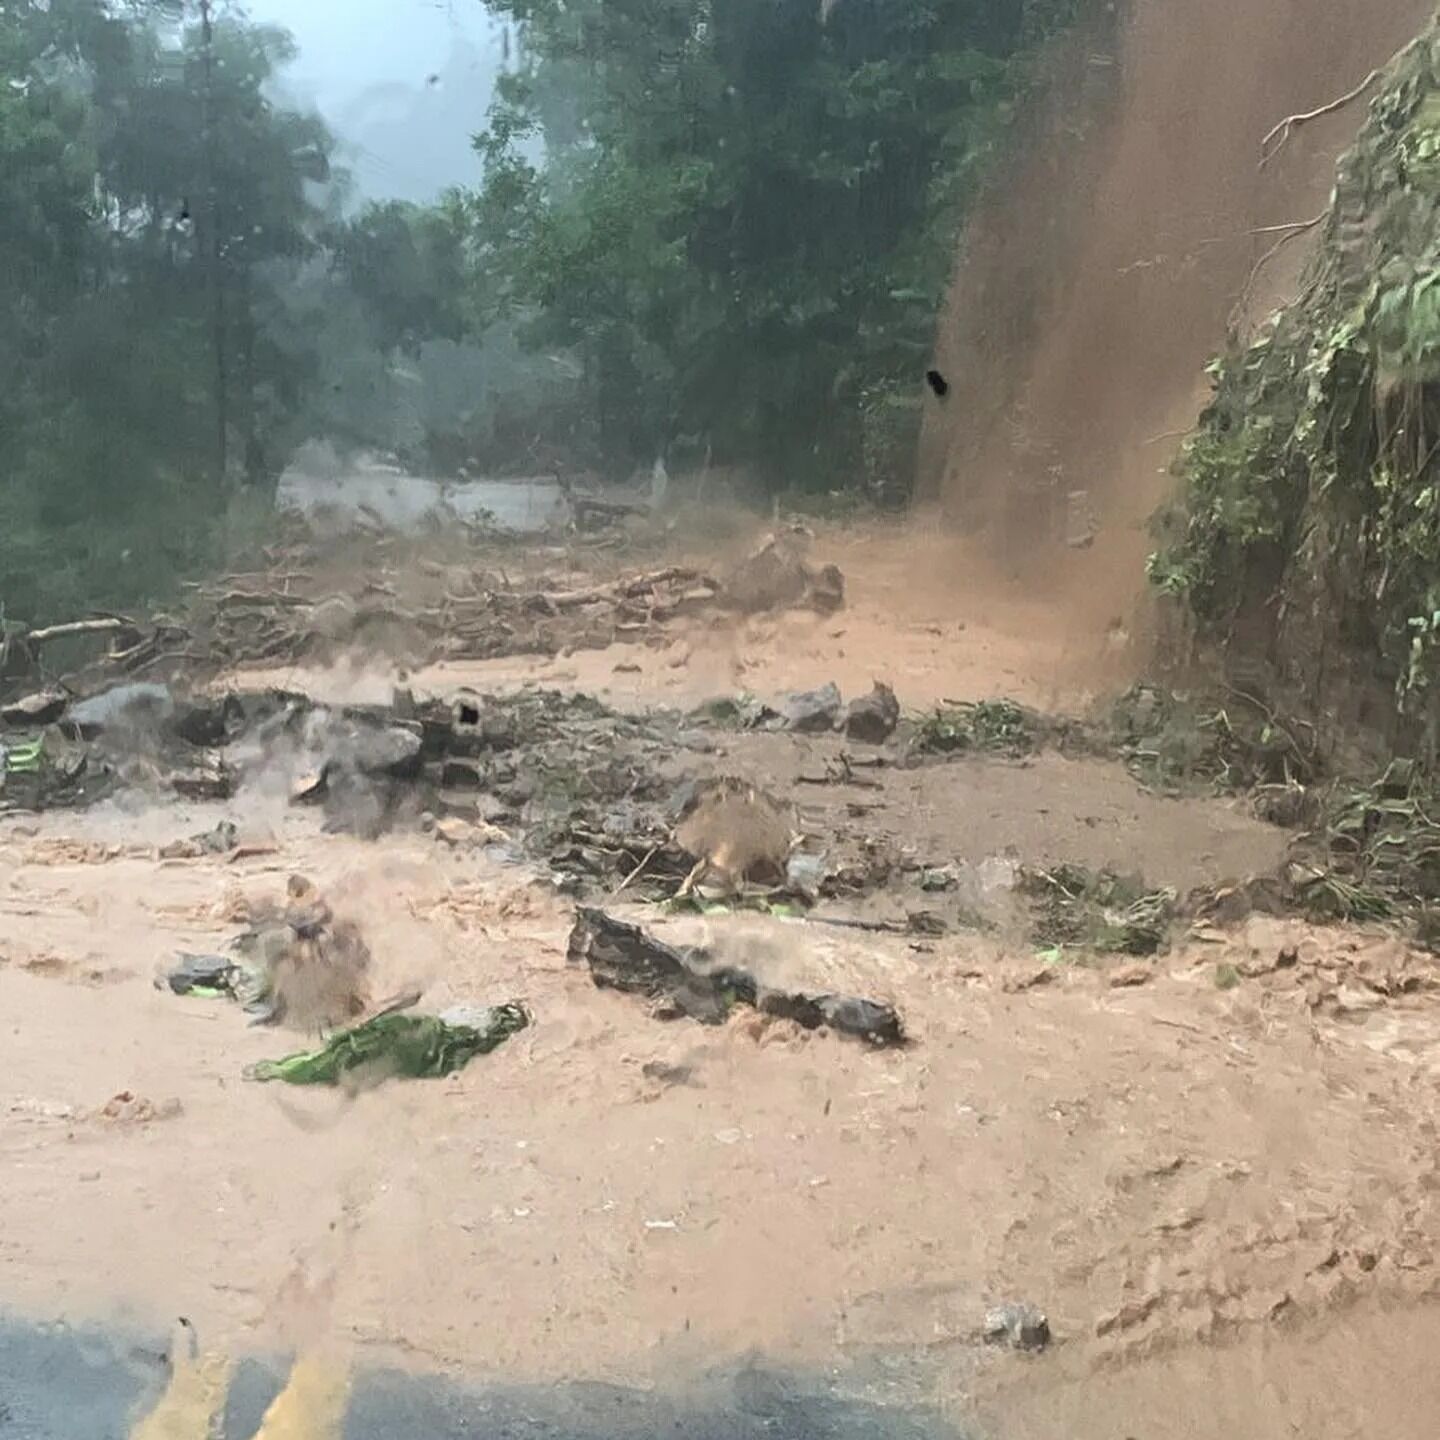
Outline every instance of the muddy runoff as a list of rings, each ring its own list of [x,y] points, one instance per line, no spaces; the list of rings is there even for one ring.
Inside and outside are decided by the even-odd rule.
[[[6,1298],[27,1316],[164,1329],[183,1313],[214,1355],[339,1353],[334,1373],[376,1366],[547,1384],[563,1378],[662,1388],[758,1353],[880,1403],[932,1403],[964,1434],[1086,1434],[1085,1395],[1168,1434],[1222,1435],[1197,1400],[1218,1374],[1254,1393],[1252,1434],[1280,1436],[1311,1394],[1299,1356],[1426,1330],[1437,1283],[1433,1111],[1440,1060],[1440,1008],[1421,921],[1425,867],[1396,865],[1395,827],[1428,812],[1415,776],[1345,786],[1307,742],[1255,709],[1142,689],[1082,720],[988,700],[911,707],[902,683],[626,709],[572,691],[399,684],[382,704],[329,704],[307,686],[190,683],[182,674],[78,685],[4,728],[7,752],[45,756],[8,773],[0,832],[0,1000],[10,1021],[0,1132],[7,1181]],[[1389,898],[1383,916],[1316,905],[1314,869]],[[1341,793],[1373,817],[1338,825]]]

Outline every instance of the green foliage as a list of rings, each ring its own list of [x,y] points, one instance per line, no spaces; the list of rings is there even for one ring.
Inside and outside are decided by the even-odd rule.
[[[1187,695],[1148,685],[1137,685],[1114,703],[1100,748],[1121,758],[1130,772],[1142,784],[1168,794],[1181,794],[1199,785],[1228,793],[1263,789],[1282,792],[1312,783],[1321,771],[1312,730],[1302,722],[1280,718],[1254,698],[1233,690],[1224,698],[1213,694]]]
[[[372,1084],[391,1078],[441,1078],[462,1069],[472,1058],[488,1053],[531,1023],[529,1014],[520,1003],[507,1003],[475,1012],[475,1024],[449,1023],[432,1015],[384,1014],[341,1031],[316,1050],[294,1053],[278,1060],[258,1062],[246,1075],[261,1082],[278,1080],[293,1084],[339,1085],[352,1078]]]
[[[1328,648],[1378,655],[1404,713],[1423,718],[1431,750],[1440,736],[1440,317],[1440,31],[1433,23],[1387,72],[1356,145],[1340,162],[1334,199],[1298,299],[1274,316],[1259,337],[1216,362],[1214,396],[1180,462],[1182,504],[1161,521],[1162,546],[1150,563],[1152,580],[1183,600],[1204,628],[1223,637],[1241,619],[1315,691]]]
[[[425,340],[446,339],[458,342],[467,331],[462,305],[467,273],[465,219],[462,207],[455,200],[427,208],[394,200],[366,206],[356,218],[335,225],[326,236],[333,270],[368,313],[376,346],[383,351],[399,350],[413,356]]]
[[[199,31],[174,23],[182,7],[87,0],[12,0],[0,20],[0,598],[6,616],[23,618],[154,598],[176,577],[217,560],[236,476],[218,473],[216,333],[221,334],[230,450],[247,478],[260,481],[278,468],[274,442],[304,402],[305,354],[278,345],[266,321],[278,277],[311,254],[320,218],[310,188],[328,176],[331,139],[318,118],[282,109],[267,98],[268,82],[292,52],[285,34],[228,19],[216,24],[208,85]]]
[[[1303,904],[1313,914],[1330,919],[1382,919],[1397,915],[1418,915],[1440,900],[1440,799],[1431,783],[1409,762],[1395,762],[1369,784],[1339,783],[1325,798],[1320,822],[1309,839],[1315,860],[1297,868],[1295,879]]]
[[[908,483],[920,418],[920,382],[958,225],[1015,95],[1018,57],[1069,15],[1074,1],[933,4],[933,0],[845,0],[828,7],[806,0],[589,0],[497,0],[493,7],[521,26],[525,66],[502,82],[488,132],[480,140],[486,183],[471,200],[486,304],[525,317],[530,344],[570,348],[580,360],[600,454],[621,470],[686,440],[721,464],[750,464],[777,486],[829,489],[863,483],[882,495]]]
[[[996,753],[1019,759],[1037,749],[1045,725],[1044,718],[1012,701],[1002,699],[941,706],[918,723],[912,737],[912,749],[921,754],[950,754],[960,752]]]
[[[1173,890],[1148,890],[1140,880],[1122,878],[1109,870],[1096,872],[1077,865],[1063,864],[1048,870],[1025,870],[1020,877],[1020,890],[1031,898],[1034,912],[1031,937],[1037,945],[1048,947],[1073,947],[1097,952],[1149,956],[1167,948],[1176,899]]]

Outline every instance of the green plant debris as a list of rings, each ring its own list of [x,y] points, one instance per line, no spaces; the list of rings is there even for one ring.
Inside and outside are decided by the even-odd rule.
[[[44,736],[18,744],[11,744],[0,752],[4,764],[0,766],[0,773],[8,775],[39,775],[45,760]]]
[[[1322,771],[1312,728],[1302,721],[1280,718],[1259,699],[1233,690],[1223,698],[1210,694],[1191,696],[1147,684],[1133,687],[1115,703],[1109,719],[1108,744],[1140,783],[1167,794],[1182,794],[1198,785],[1232,793],[1265,788],[1269,819],[1290,825],[1304,808],[1304,791]]]
[[[748,692],[733,696],[719,696],[704,702],[689,713],[688,717],[693,723],[716,729],[742,730],[752,724],[760,708],[759,704]]]
[[[1042,716],[1012,701],[1000,699],[941,706],[918,722],[912,736],[912,750],[924,754],[947,754],[970,752],[998,754],[1018,758],[1031,754],[1039,747],[1046,726]]]
[[[1241,983],[1241,976],[1239,971],[1233,964],[1225,963],[1220,963],[1215,966],[1214,977],[1214,983],[1216,988],[1222,991],[1227,991],[1235,988]]]
[[[1155,954],[1167,948],[1177,895],[1171,889],[1148,889],[1141,880],[1122,878],[1110,870],[1092,871],[1077,865],[1064,864],[1048,869],[1027,869],[1021,872],[1019,889],[1031,899],[1033,910],[1031,938],[1036,946],[1046,950],[1075,948],[1097,952],[1142,956]]]
[[[482,1025],[452,1024],[432,1015],[384,1014],[333,1036],[322,1048],[259,1063],[250,1070],[250,1078],[262,1081],[279,1080],[294,1084],[335,1085],[357,1070],[370,1082],[396,1077],[439,1078],[462,1068],[476,1055],[488,1053],[531,1022],[524,1006],[514,1002],[490,1008]]]
[[[1371,786],[1337,785],[1326,798],[1320,824],[1302,840],[1296,862],[1291,868],[1293,884],[1303,908],[1319,919],[1376,920],[1402,916],[1419,916],[1440,898],[1440,800],[1431,781],[1408,762],[1395,762]]]
[[[1156,521],[1161,543],[1148,568],[1156,586],[1182,600],[1205,636],[1278,664],[1321,711],[1330,684],[1392,685],[1399,708],[1433,760],[1440,745],[1440,253],[1440,20],[1435,20],[1387,69],[1355,146],[1339,162],[1332,204],[1316,228],[1319,241],[1295,300],[1213,364],[1214,394],[1177,466],[1183,492],[1176,508]]]
[[[660,901],[656,907],[666,913],[712,916],[744,912],[763,914],[779,919],[804,919],[808,912],[808,907],[803,900],[790,892],[743,892],[722,897],[705,893],[699,886],[689,891]]]

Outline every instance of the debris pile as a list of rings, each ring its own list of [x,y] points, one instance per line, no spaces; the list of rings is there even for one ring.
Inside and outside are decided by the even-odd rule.
[[[1047,869],[1022,869],[1019,886],[1033,903],[1032,939],[1039,946],[1141,956],[1155,955],[1167,948],[1176,899],[1173,889],[1148,889],[1141,880],[1123,878],[1110,871],[1091,871],[1079,866],[1066,864]]]
[[[921,755],[943,755],[961,753],[986,753],[1018,758],[1031,754],[1049,737],[1052,728],[1042,716],[1012,701],[1002,699],[976,702],[948,702],[918,722],[911,739],[912,752]]]
[[[1298,842],[1296,858],[1286,871],[1299,907],[1316,918],[1362,920],[1407,916],[1415,920],[1421,941],[1432,948],[1440,941],[1440,929],[1435,920],[1440,901],[1440,798],[1429,781],[1409,762],[1395,761],[1371,785],[1337,784],[1321,799],[1316,827]]]
[[[231,942],[229,956],[185,953],[155,983],[179,996],[228,997],[241,1002],[254,1023],[284,1023],[301,1030],[322,1030],[351,1022],[368,1010],[371,955],[356,923],[336,916],[313,882],[299,874],[289,877],[284,905],[252,908],[251,926]]]
[[[771,989],[750,972],[729,966],[716,966],[703,951],[671,947],[640,928],[592,907],[580,907],[569,941],[568,956],[570,963],[587,965],[594,985],[642,996],[657,1019],[688,1017],[704,1024],[721,1024],[736,1005],[749,1006],[766,1015],[790,1020],[808,1030],[823,1027],[882,1046],[904,1044],[905,1034],[899,1014],[889,1004],[856,997],[815,992]]]
[[[1137,781],[1162,793],[1177,795],[1193,791],[1197,785],[1228,793],[1254,792],[1264,818],[1291,825],[1303,814],[1306,791],[1324,773],[1313,727],[1300,720],[1281,717],[1258,697],[1231,688],[1225,695],[1187,695],[1152,685],[1135,685],[1115,702],[1095,742],[1121,758]],[[1290,796],[1290,811],[1283,809],[1284,796]]]
[[[826,615],[844,607],[844,576],[833,563],[816,568],[805,559],[813,535],[803,527],[793,526],[769,537],[727,576],[724,586],[725,605],[747,614],[804,607]]]
[[[521,654],[552,654],[563,648],[599,648],[638,636],[681,615],[714,606],[721,597],[720,586],[700,570],[671,565],[569,590],[509,584],[501,574],[485,571],[437,577],[441,582],[407,601],[391,583],[371,580],[361,594],[305,592],[258,584],[256,576],[243,588],[206,588],[196,592],[195,629],[205,636],[213,662],[228,667],[328,659],[341,654],[403,654],[411,665],[446,659],[482,659]]]

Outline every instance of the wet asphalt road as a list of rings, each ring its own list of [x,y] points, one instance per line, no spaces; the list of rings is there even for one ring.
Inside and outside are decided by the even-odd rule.
[[[751,1367],[701,1381],[681,1398],[591,1383],[539,1387],[499,1386],[469,1391],[450,1382],[382,1372],[359,1377],[348,1414],[344,1440],[659,1440],[961,1440],[967,1439],[932,1415],[880,1406],[841,1396],[818,1380]],[[167,1382],[162,1340],[19,1324],[0,1317],[0,1440],[126,1440],[136,1419],[155,1402]],[[223,1440],[249,1440],[280,1384],[280,1374],[256,1362],[241,1365],[230,1390]]]

